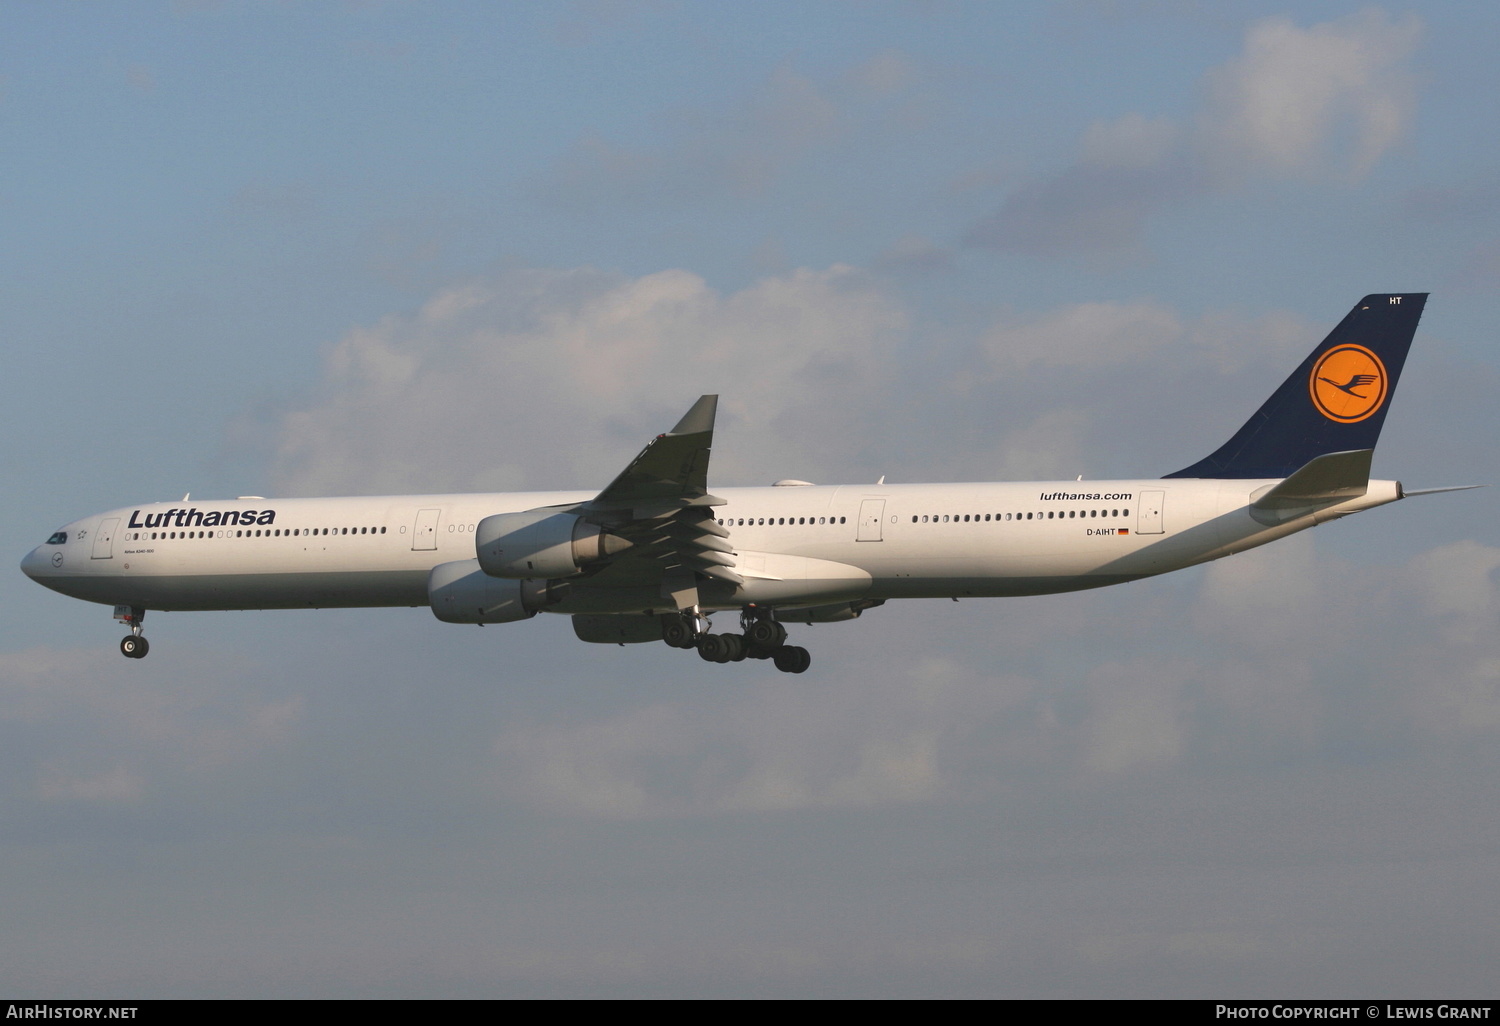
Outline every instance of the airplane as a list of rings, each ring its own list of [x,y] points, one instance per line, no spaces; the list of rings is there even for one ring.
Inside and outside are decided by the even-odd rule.
[[[1160,478],[1134,480],[820,486],[794,479],[763,487],[707,489],[718,396],[702,395],[670,432],[656,436],[603,491],[190,501],[121,507],[68,523],[26,556],[20,567],[33,580],[65,595],[108,605],[131,632],[119,644],[124,656],[140,659],[150,650],[142,628],[146,611],[426,606],[444,623],[487,625],[522,621],[543,612],[570,615],[579,640],[619,645],[662,641],[716,663],[769,658],[781,672],[804,673],[812,661],[807,649],[787,643],[787,625],[847,621],[895,599],[1039,595],[1126,583],[1242,552],[1325,522],[1404,498],[1473,486],[1406,491],[1398,481],[1369,479],[1373,451],[1428,294],[1366,295],[1230,440],[1199,462]],[[739,632],[712,632],[713,614],[737,614]]]

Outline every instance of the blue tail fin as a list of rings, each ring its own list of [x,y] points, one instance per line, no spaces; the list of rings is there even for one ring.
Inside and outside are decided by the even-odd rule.
[[[1330,453],[1373,449],[1428,295],[1424,293],[1367,295],[1231,439],[1210,456],[1166,478],[1286,478],[1315,458]]]

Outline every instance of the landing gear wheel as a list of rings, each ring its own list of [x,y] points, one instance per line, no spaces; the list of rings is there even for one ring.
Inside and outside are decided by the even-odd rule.
[[[730,653],[727,661],[734,662],[744,661],[749,655],[751,647],[742,635],[732,634],[727,634],[723,636],[727,644]]]
[[[671,647],[686,649],[692,648],[696,645],[692,629],[685,620],[678,618],[664,621],[662,632],[663,641]]]
[[[749,653],[749,648],[741,635],[731,634],[709,634],[701,637],[697,644],[700,655],[705,661],[719,663],[738,662],[746,658]]]
[[[804,648],[796,646],[782,646],[774,651],[772,657],[778,670],[790,673],[802,673],[810,667],[810,653]]]
[[[757,620],[747,629],[745,637],[754,646],[768,650],[774,650],[784,645],[786,640],[786,628],[777,621],[767,618]]]
[[[145,657],[149,650],[149,644],[144,636],[132,635],[125,636],[120,643],[120,650],[125,657],[137,659]]]
[[[698,639],[697,647],[700,655],[705,661],[720,663],[729,661],[730,651],[727,641],[727,635],[707,634]]]

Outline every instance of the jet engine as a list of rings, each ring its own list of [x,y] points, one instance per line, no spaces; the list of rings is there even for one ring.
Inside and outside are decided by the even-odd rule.
[[[528,619],[560,597],[554,593],[558,586],[542,580],[504,580],[483,573],[476,558],[439,564],[429,572],[428,589],[429,601],[434,615],[443,622],[473,624],[505,623]]]
[[[567,577],[576,574],[588,565],[607,558],[630,547],[630,542],[573,514],[543,508],[522,512],[492,515],[481,520],[476,530],[476,549],[479,565],[485,573],[494,577],[516,579],[547,579]]]

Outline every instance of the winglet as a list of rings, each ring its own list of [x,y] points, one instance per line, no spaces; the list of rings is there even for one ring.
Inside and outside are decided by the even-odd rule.
[[[718,395],[703,395],[669,432],[654,438],[613,482],[587,505],[594,510],[613,510],[658,507],[667,509],[724,504],[722,500],[709,495],[707,489],[707,471],[712,443]]]
[[[711,433],[714,429],[718,395],[702,395],[680,420],[668,435],[676,436],[692,434]]]

